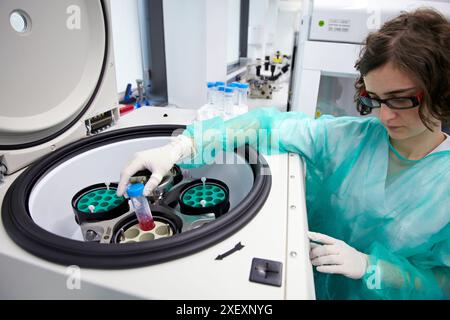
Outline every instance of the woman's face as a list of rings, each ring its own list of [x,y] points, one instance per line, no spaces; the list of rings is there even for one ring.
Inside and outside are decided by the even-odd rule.
[[[421,90],[414,81],[405,73],[397,68],[392,63],[388,63],[369,72],[364,78],[366,90],[370,97],[385,99],[403,97],[409,97],[416,96]],[[391,138],[398,140],[402,140],[414,137],[419,135],[428,129],[424,125],[419,116],[418,107],[412,109],[400,110],[391,109],[382,103],[381,108],[374,110],[387,130]]]

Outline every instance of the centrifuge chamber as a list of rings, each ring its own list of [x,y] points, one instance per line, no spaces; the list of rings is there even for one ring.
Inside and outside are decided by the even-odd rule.
[[[169,141],[171,132],[179,126],[161,125],[113,130],[73,143],[35,163],[22,172],[8,177],[0,189],[2,202],[2,224],[0,257],[2,288],[10,288],[1,292],[2,297],[69,298],[111,297],[173,299],[300,299],[315,298],[305,232],[307,228],[303,197],[297,197],[304,192],[301,160],[295,155],[260,156],[257,164],[246,163],[245,154],[237,153],[239,164],[215,164],[188,171],[194,177],[205,176],[222,180],[229,186],[231,207],[227,214],[197,229],[192,229],[170,238],[135,244],[107,244],[83,242],[70,205],[71,196],[85,186],[99,182],[117,181],[120,170],[134,152],[146,148],[159,146]],[[254,257],[282,263],[280,287],[249,281]],[[66,288],[74,266],[79,267],[81,290]],[[144,114],[154,119],[162,108],[149,108],[132,115],[141,119]],[[241,249],[225,255],[239,244],[243,245]],[[119,120],[122,126],[127,120],[133,122],[131,117]],[[172,110],[167,108],[164,113],[169,119]],[[216,259],[225,254],[224,259]]]
[[[314,299],[314,288],[308,250],[306,213],[304,199],[302,162],[296,155],[256,156],[254,149],[242,149],[232,153],[239,164],[215,164],[185,172],[188,178],[213,177],[226,183],[230,191],[230,209],[226,214],[197,228],[191,226],[203,217],[180,216],[187,227],[180,233],[170,237],[136,243],[103,243],[84,240],[71,207],[71,199],[81,188],[98,183],[117,182],[121,170],[137,150],[164,145],[176,129],[181,130],[195,118],[195,111],[166,108],[141,108],[119,119],[110,29],[108,1],[40,1],[5,1],[0,4],[0,32],[8,50],[2,50],[0,58],[2,83],[8,83],[0,111],[0,172],[5,175],[0,186],[1,215],[0,240],[0,298],[104,299],[111,298],[186,299]],[[259,278],[269,278],[277,273],[278,285],[250,281],[250,275],[256,273]],[[263,265],[252,265],[254,258],[263,259]],[[259,161],[249,163],[249,156]]]

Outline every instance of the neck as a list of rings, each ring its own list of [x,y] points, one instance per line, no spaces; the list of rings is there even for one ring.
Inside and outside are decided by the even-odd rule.
[[[404,157],[410,160],[418,160],[424,157],[432,151],[444,141],[446,137],[441,131],[441,127],[432,129],[435,131],[426,130],[420,134],[406,139],[397,140],[390,138],[391,143],[394,148]]]

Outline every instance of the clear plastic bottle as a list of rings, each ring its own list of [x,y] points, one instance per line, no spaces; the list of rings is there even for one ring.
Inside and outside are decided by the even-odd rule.
[[[247,100],[249,86],[250,85],[241,83],[239,86],[238,103],[239,106],[243,106],[248,107]]]
[[[234,107],[233,96],[234,98],[234,91],[233,87],[225,87],[224,92],[224,111],[227,116],[233,115]]]
[[[218,105],[223,102],[221,100],[222,98],[222,92],[219,91],[219,87],[224,86],[225,86],[225,83],[220,81],[219,81],[215,83],[214,94],[214,96],[213,101],[215,105]]]
[[[234,105],[238,105],[239,101],[239,91],[240,83],[238,82],[232,82],[230,85],[230,87],[232,87],[234,91],[233,100]]]
[[[144,185],[145,184],[139,183],[129,185],[127,189],[127,193],[130,198],[131,202],[136,214],[139,224],[140,229],[144,231],[148,231],[154,229],[155,225],[154,221],[147,198],[143,195]]]
[[[224,98],[225,86],[223,85],[219,86],[217,88],[216,104],[215,104],[217,111],[222,112],[224,111]]]
[[[216,86],[215,82],[208,82],[207,85],[207,104],[209,105],[213,105],[214,103],[214,98]]]

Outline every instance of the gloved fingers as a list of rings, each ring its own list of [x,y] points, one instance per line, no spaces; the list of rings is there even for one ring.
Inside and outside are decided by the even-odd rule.
[[[149,196],[152,192],[160,183],[163,177],[162,175],[156,172],[152,172],[152,174],[149,179],[149,180],[146,184],[143,192],[144,196]]]
[[[316,269],[317,271],[322,273],[337,274],[345,274],[345,271],[343,266],[339,265],[324,265],[320,266],[317,266]]]
[[[120,175],[120,181],[117,190],[116,194],[120,197],[124,194],[131,176],[140,170],[142,170],[145,168],[141,160],[140,160],[136,158],[130,162],[122,171]]]
[[[327,265],[339,265],[343,264],[342,257],[339,255],[325,255],[327,256],[322,256],[315,258],[311,260],[312,265],[316,266]]]
[[[310,240],[324,244],[326,244],[330,245],[335,244],[338,240],[324,234],[313,232],[308,232],[308,236]]]
[[[329,255],[334,255],[338,254],[338,252],[337,248],[333,245],[319,245],[311,250],[310,253],[310,258],[311,260],[316,258],[319,257]]]
[[[315,248],[322,246],[322,245],[317,243],[311,242],[310,243],[310,252]]]

